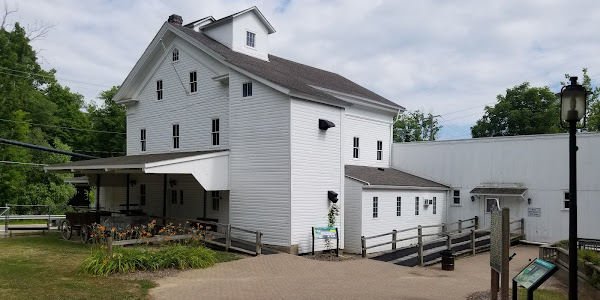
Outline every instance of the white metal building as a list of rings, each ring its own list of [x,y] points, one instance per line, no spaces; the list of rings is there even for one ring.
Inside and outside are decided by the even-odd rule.
[[[489,209],[497,201],[501,207],[510,207],[511,219],[525,218],[525,234],[527,240],[539,242],[552,242],[568,238],[568,192],[569,172],[568,149],[568,134],[549,134],[524,136],[484,138],[461,140],[406,143],[395,143],[392,148],[392,166],[428,178],[434,178],[452,187],[452,194],[448,202],[448,222],[471,218],[475,215],[479,216],[481,228],[489,226],[490,220]],[[600,220],[597,215],[600,211],[600,162],[598,152],[600,148],[600,133],[579,133],[576,138],[579,149],[577,153],[578,189],[578,219],[579,237],[600,239]]]

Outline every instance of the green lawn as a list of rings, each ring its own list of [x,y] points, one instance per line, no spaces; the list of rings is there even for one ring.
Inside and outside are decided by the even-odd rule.
[[[559,291],[541,289],[537,289],[539,290],[534,291],[534,300],[567,300],[567,295]],[[520,288],[518,292],[518,299],[527,299],[527,290],[522,288]]]
[[[91,246],[71,241],[65,241],[56,234],[49,234],[41,236],[25,236],[0,239],[0,299],[134,299],[144,299],[149,291],[156,284],[149,280],[131,280],[112,277],[95,277],[82,274],[80,270],[81,262],[90,254]],[[220,262],[237,259],[237,256],[229,253],[217,252],[217,257]]]

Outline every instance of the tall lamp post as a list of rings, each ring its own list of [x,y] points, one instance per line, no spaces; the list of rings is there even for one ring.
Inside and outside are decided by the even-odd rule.
[[[576,153],[577,149],[576,142],[576,137],[577,123],[583,118],[585,124],[586,107],[586,98],[589,92],[581,85],[577,84],[577,77],[570,77],[570,85],[563,86],[560,93],[561,105],[561,119],[569,123],[569,221],[569,294],[569,300],[574,300],[578,299],[577,250],[577,192],[576,169]]]

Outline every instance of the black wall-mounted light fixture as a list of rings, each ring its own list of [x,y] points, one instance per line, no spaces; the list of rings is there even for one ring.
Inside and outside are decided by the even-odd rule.
[[[332,191],[328,191],[328,199],[333,203],[337,203],[338,201],[338,197],[337,199],[338,194],[336,192]]]
[[[169,181],[170,186],[173,187],[176,185],[177,185],[177,184],[176,180],[171,178]]]
[[[533,199],[529,198],[527,200],[529,205],[530,203],[531,205],[532,200]]]
[[[136,180],[133,180],[133,179],[129,181],[130,186],[133,187],[137,184]]]
[[[319,129],[324,130],[326,130],[332,127],[335,127],[335,124],[333,122],[323,119],[319,119]]]
[[[475,196],[471,196],[471,201],[474,202],[475,200]]]

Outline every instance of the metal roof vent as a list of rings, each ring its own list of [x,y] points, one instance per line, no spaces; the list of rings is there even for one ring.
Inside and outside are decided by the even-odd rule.
[[[332,127],[335,127],[335,124],[333,122],[323,119],[319,119],[319,129],[324,130],[326,130]]]

